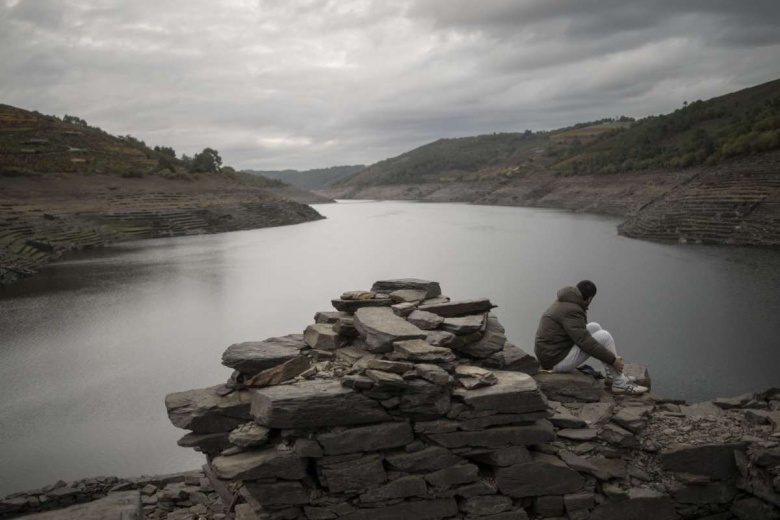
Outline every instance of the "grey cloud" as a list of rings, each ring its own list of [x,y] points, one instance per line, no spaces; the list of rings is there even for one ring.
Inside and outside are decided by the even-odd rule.
[[[560,127],[574,122],[620,114],[639,116],[670,111],[686,100],[709,97],[778,77],[778,4],[761,0],[747,4],[717,0],[630,2],[614,0],[577,1],[451,0],[225,0],[217,3],[200,0],[135,1],[41,0],[0,0],[0,102],[60,115],[76,114],[114,134],[129,134],[191,154],[207,146],[217,147],[228,164],[258,169],[323,167],[337,164],[374,162],[442,137]]]

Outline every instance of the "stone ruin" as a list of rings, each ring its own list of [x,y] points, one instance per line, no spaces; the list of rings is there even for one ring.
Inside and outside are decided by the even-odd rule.
[[[567,518],[571,520],[761,519],[780,518],[780,389],[693,405],[651,396],[612,396],[601,381],[589,375],[540,373],[537,360],[509,341],[487,298],[451,302],[436,282],[408,279],[376,282],[370,291],[351,291],[332,301],[335,311],[318,312],[304,333],[232,345],[223,353],[222,364],[235,370],[225,385],[170,394],[165,399],[172,424],[190,431],[178,443],[206,454],[204,471],[226,506],[224,514],[242,519],[389,520]],[[646,370],[634,365],[630,371],[646,385],[651,384]],[[185,502],[187,486],[179,484]]]

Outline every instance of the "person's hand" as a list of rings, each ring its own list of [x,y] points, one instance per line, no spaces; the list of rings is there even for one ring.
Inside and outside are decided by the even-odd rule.
[[[623,358],[619,356],[617,356],[615,361],[612,366],[619,372],[622,373],[624,368],[624,365]]]

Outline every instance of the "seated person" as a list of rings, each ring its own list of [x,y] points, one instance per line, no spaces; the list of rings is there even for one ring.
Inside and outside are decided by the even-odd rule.
[[[566,287],[557,292],[557,301],[550,306],[541,318],[535,339],[535,354],[543,369],[555,372],[571,372],[592,357],[603,363],[608,376],[612,381],[612,389],[613,393],[634,394],[642,394],[648,391],[647,387],[638,385],[630,378],[623,373],[623,359],[616,354],[615,342],[610,333],[604,330],[596,323],[587,323],[586,312],[596,293],[596,285],[588,279],[580,282],[574,287]]]

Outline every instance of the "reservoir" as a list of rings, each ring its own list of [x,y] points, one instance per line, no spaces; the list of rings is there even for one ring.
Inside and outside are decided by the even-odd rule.
[[[203,457],[175,443],[186,432],[173,427],[165,416],[164,397],[168,393],[224,383],[232,371],[220,365],[221,352],[232,343],[302,332],[317,311],[332,310],[328,302],[345,291],[367,289],[378,279],[410,277],[436,280],[453,300],[489,296],[511,342],[531,353],[538,318],[554,299],[558,289],[588,277],[599,287],[588,317],[612,333],[621,356],[649,367],[655,395],[697,401],[749,392],[780,383],[780,251],[673,245],[638,241],[616,236],[617,219],[549,210],[444,204],[354,201],[314,207],[328,219],[300,225],[222,234],[131,242],[68,257],[0,294],[0,496],[53,483],[100,475],[133,476],[188,470],[203,465]]]

